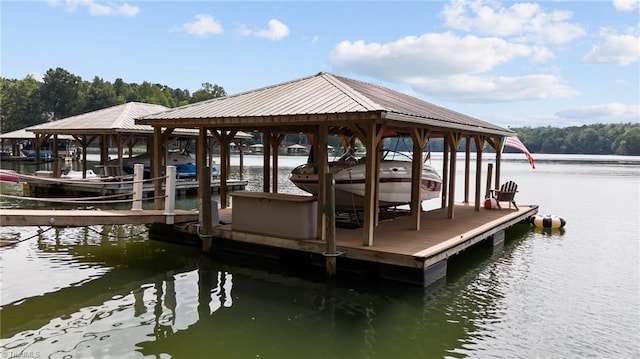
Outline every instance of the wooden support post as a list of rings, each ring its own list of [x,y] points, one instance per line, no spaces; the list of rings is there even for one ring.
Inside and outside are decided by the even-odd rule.
[[[428,131],[419,129],[413,129],[412,134],[413,147],[412,172],[411,201],[411,209],[413,229],[416,230],[420,230],[420,223],[422,207],[421,193],[422,171],[424,165],[422,157],[424,145],[425,145],[428,139]]]
[[[219,175],[220,183],[220,194],[221,208],[227,208],[228,204],[227,200],[228,186],[227,186],[230,170],[230,144],[237,132],[235,130],[227,132],[226,130],[221,130],[219,132],[210,128],[210,132],[219,144],[220,148],[220,177]]]
[[[134,164],[133,190],[133,194],[132,211],[137,211],[142,210],[143,186],[144,164]]]
[[[373,122],[367,125],[366,130],[358,129],[360,132],[359,136],[366,148],[365,177],[364,210],[363,243],[364,246],[373,246],[374,229],[377,219],[378,208],[376,201],[376,187],[375,180],[377,177],[376,173],[379,169],[377,145],[376,124]]]
[[[124,162],[123,141],[122,136],[119,132],[117,135],[115,135],[117,145],[118,157],[118,171],[115,173],[119,176],[121,176],[123,172]]]
[[[53,134],[52,147],[52,154],[53,158],[52,169],[53,177],[56,178],[60,178],[61,174],[60,157],[58,151],[58,136],[56,133],[54,136]]]
[[[337,257],[336,249],[335,234],[336,230],[335,225],[335,183],[332,173],[326,173],[324,177],[326,199],[324,207],[324,211],[326,218],[326,251],[325,255],[326,259],[326,272],[327,276],[332,277],[336,275],[337,266],[336,263],[336,255]]]
[[[197,141],[196,168],[197,176],[199,183],[199,221],[198,234],[202,241],[202,250],[207,253],[210,252],[212,244],[212,211],[211,188],[211,168],[207,166],[206,156],[207,146],[206,140],[208,136],[207,132],[207,128],[200,128],[199,136]],[[221,198],[221,201],[225,201],[227,198]]]
[[[162,163],[162,155],[163,157],[162,148],[163,144],[162,141],[162,127],[154,126],[153,144],[152,159],[151,166],[152,178],[155,178],[154,183],[154,197],[156,197],[154,200],[154,209],[158,210],[162,208],[162,200],[163,199],[159,198],[162,192],[162,182],[158,179],[161,177]]]
[[[325,176],[328,172],[328,161],[327,150],[323,151],[322,148],[326,148],[328,132],[328,126],[325,124],[320,124],[317,135],[313,137],[314,149],[314,160],[317,166],[318,186],[317,199],[318,203],[317,226],[317,232],[319,240],[327,240],[327,233],[328,219],[326,210],[328,194],[327,193],[328,189],[326,185]],[[332,215],[335,216],[335,211]]]
[[[475,191],[475,210],[479,212],[481,205],[481,180],[482,156],[484,144],[484,137],[480,136],[475,136],[474,141],[476,149],[476,168]]]
[[[285,133],[271,133],[270,144],[272,155],[272,193],[278,193],[278,168],[279,166],[278,161],[279,157],[279,153],[278,149],[282,141],[285,137]]]
[[[243,176],[244,158],[244,152],[243,150],[244,144],[242,141],[238,141],[237,143],[237,147],[239,151],[239,179],[242,180],[243,180]]]
[[[270,147],[271,149],[270,140],[270,132],[266,131],[263,134],[263,192],[269,193],[270,188],[270,184],[271,180],[270,177],[271,173],[270,168]]]
[[[164,214],[166,217],[166,224],[174,224],[175,208],[176,186],[176,167],[172,165],[169,166],[166,166],[165,202],[164,210]]]
[[[488,164],[487,174],[487,178],[485,192],[485,198],[489,198],[490,196],[491,185],[493,168],[493,164],[491,163]]]
[[[449,141],[448,136],[445,135],[443,140],[444,144],[443,153],[443,162],[441,190],[441,208],[446,208],[447,202],[448,191],[447,191],[449,180]]]
[[[501,166],[501,158],[503,145],[505,137],[499,137],[501,138],[496,138],[496,158],[495,162],[496,166],[495,173],[495,183],[494,188],[500,188]]]
[[[463,202],[466,204],[470,203],[469,202],[470,182],[470,136],[466,136],[468,137],[465,137],[465,181],[464,198]]]
[[[460,135],[457,133],[450,133],[448,137],[450,138],[449,142],[451,153],[450,168],[449,172],[448,195],[448,213],[447,217],[450,219],[454,218],[455,189],[456,175],[457,154],[457,150],[459,143],[460,139]]]

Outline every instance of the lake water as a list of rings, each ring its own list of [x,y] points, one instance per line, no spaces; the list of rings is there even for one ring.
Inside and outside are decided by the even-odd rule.
[[[1,357],[48,358],[385,358],[640,358],[640,157],[536,155],[536,169],[532,171],[522,154],[505,155],[501,178],[519,183],[518,204],[539,204],[541,214],[558,214],[568,222],[563,231],[544,231],[520,224],[508,230],[504,249],[474,248],[450,259],[446,282],[425,288],[340,274],[334,281],[326,281],[319,271],[226,253],[201,254],[200,249],[148,240],[145,226],[98,226],[62,229],[1,227],[0,235],[24,240],[17,245],[1,248],[0,347]],[[261,190],[262,157],[245,157],[245,174],[250,190]],[[280,191],[298,193],[287,181],[287,173],[305,157],[281,157]],[[198,199],[184,197],[177,202],[180,208],[195,208]],[[434,155],[433,164],[441,173],[441,156]],[[463,200],[461,176],[455,199]],[[23,206],[15,201],[3,201],[2,206]],[[440,200],[433,200],[426,207],[437,206]]]

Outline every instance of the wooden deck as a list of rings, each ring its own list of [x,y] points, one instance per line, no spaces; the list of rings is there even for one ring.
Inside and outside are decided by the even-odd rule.
[[[54,226],[63,227],[86,226],[104,224],[141,224],[166,223],[167,217],[163,210],[144,210],[140,211],[122,210],[67,210],[15,209],[0,209],[0,226]],[[174,219],[174,223],[194,221],[198,221],[198,212],[183,210],[175,210]]]
[[[421,230],[417,231],[411,229],[411,217],[407,215],[382,221],[374,228],[374,239],[372,247],[363,245],[363,236],[361,228],[350,229],[336,228],[336,237],[337,251],[344,253],[339,257],[423,270],[442,261],[477,243],[502,232],[507,228],[538,213],[538,206],[519,205],[520,209],[485,210],[475,211],[472,205],[455,205],[455,219],[447,219],[447,209],[440,209],[423,212],[421,216]],[[233,229],[232,216],[232,208],[219,210],[219,219],[223,225],[214,227],[213,236],[227,240],[313,253],[321,255],[326,252],[326,242],[315,239],[302,239],[280,238],[257,233],[242,232]],[[194,233],[194,229],[187,228],[187,232]]]
[[[519,205],[520,209],[485,210],[475,211],[473,204],[468,205],[455,205],[455,219],[447,219],[447,208],[421,212],[421,231],[412,230],[412,220],[410,214],[380,221],[374,230],[374,239],[372,247],[363,245],[363,232],[361,228],[336,228],[336,250],[341,254],[338,258],[338,270],[344,261],[373,263],[381,267],[380,276],[402,281],[426,285],[446,275],[447,259],[477,243],[487,240],[496,245],[503,242],[505,234],[504,230],[538,213],[538,206]],[[218,218],[221,224],[213,227],[213,236],[227,242],[235,250],[255,253],[255,246],[266,248],[265,254],[269,256],[281,250],[291,250],[312,255],[316,258],[322,258],[327,251],[326,242],[316,239],[304,239],[284,238],[262,233],[234,230],[232,220],[233,208],[219,209]],[[172,228],[180,232],[197,236],[197,224],[193,223]],[[184,234],[170,237],[187,240]],[[166,227],[160,225],[159,233],[166,231]]]

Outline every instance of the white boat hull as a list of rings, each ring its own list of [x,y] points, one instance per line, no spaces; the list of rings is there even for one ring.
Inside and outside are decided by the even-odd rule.
[[[380,162],[380,177],[378,187],[379,207],[388,207],[409,204],[411,200],[411,191],[412,163],[408,161],[389,160]],[[337,161],[329,164],[330,171],[334,174],[335,186],[335,201],[337,210],[361,209],[364,203],[365,185],[365,163],[355,163],[349,164],[342,161]],[[309,163],[300,166],[293,170],[289,179],[299,188],[314,195],[318,194],[318,177],[314,165]],[[432,167],[425,165],[422,170],[421,189],[421,200],[427,200],[439,198],[441,190],[441,179]]]

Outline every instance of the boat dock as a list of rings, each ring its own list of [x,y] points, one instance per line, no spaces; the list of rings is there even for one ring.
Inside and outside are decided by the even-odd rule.
[[[27,196],[43,197],[60,196],[72,196],[95,195],[109,196],[116,195],[130,196],[133,190],[133,181],[111,180],[107,178],[103,179],[87,180],[69,180],[63,179],[41,178],[34,176],[29,176],[29,178],[22,178],[24,193]],[[183,195],[197,193],[200,186],[198,181],[191,179],[178,179],[175,184],[176,194]],[[245,180],[227,180],[227,185],[230,190],[244,190],[248,182]],[[145,183],[142,188],[143,196],[148,197],[153,195],[154,189],[154,183]],[[211,180],[211,191],[218,194],[220,190],[220,180]]]
[[[337,269],[373,274],[378,277],[420,285],[427,285],[447,276],[447,259],[482,241],[496,247],[505,242],[505,230],[514,225],[526,221],[538,212],[538,206],[520,205],[518,209],[488,210],[484,209],[476,210],[473,204],[456,204],[456,218],[448,218],[446,208],[427,211],[420,214],[423,225],[418,231],[412,228],[412,218],[409,214],[392,216],[381,221],[374,229],[375,246],[365,246],[362,242],[362,229],[357,226],[343,226],[338,223],[335,234]],[[213,230],[213,246],[215,250],[230,250],[264,256],[276,259],[295,253],[322,267],[327,255],[327,242],[313,237],[313,231],[304,223],[296,230],[296,219],[282,218],[275,221],[289,224],[278,232],[279,222],[266,229],[260,219],[254,220],[255,228],[243,228],[246,222],[242,218],[247,213],[239,213],[231,207],[217,211],[218,221]],[[187,223],[169,228],[163,225],[153,225],[150,234],[152,238],[163,240],[178,238],[181,243],[200,244],[198,223]],[[175,236],[176,231],[181,235]]]
[[[40,226],[73,227],[96,225],[135,224],[168,223],[168,218],[172,218],[175,223],[194,221],[198,220],[198,212],[185,210],[175,210],[173,214],[169,214],[163,210],[56,210],[26,209],[0,209],[0,226]]]

